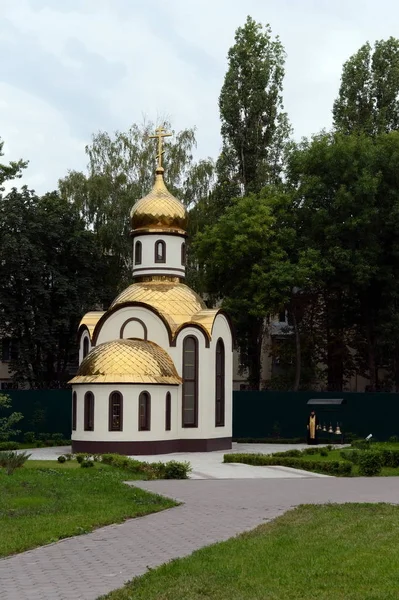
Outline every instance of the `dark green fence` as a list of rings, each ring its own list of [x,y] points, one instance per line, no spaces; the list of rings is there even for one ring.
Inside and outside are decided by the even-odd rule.
[[[344,434],[351,432],[363,437],[371,433],[377,440],[385,440],[391,436],[399,434],[399,394],[389,393],[368,393],[268,392],[242,391],[233,393],[233,438],[261,438],[274,437],[276,433],[285,438],[302,437],[306,436],[306,423],[311,407],[306,403],[311,399],[344,399],[344,404],[333,406],[314,406],[317,415],[322,424],[332,425],[335,430],[338,421]]]
[[[56,390],[8,390],[4,392],[12,398],[12,412],[22,412],[24,418],[16,425],[22,432],[20,439],[22,439],[25,432],[31,431],[36,434],[43,433],[62,433],[65,438],[69,439],[71,435],[71,390]]]

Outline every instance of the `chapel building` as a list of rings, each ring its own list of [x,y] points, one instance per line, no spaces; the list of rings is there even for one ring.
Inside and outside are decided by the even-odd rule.
[[[223,310],[208,309],[202,299],[185,284],[187,212],[182,203],[169,192],[165,184],[162,163],[164,130],[160,127],[155,134],[158,139],[158,162],[154,185],[150,193],[135,203],[131,212],[131,233],[133,240],[133,283],[114,300],[107,311],[88,312],[79,325],[79,369],[72,381],[72,452],[108,453],[113,452],[130,455],[219,450],[231,448],[232,420],[233,338],[229,320]]]

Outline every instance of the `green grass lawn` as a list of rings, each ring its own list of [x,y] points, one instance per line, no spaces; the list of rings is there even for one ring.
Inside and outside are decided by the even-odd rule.
[[[120,522],[128,518],[149,514],[176,505],[173,501],[124,484],[123,481],[135,479],[134,473],[120,470],[109,466],[96,463],[94,468],[85,469],[75,462],[67,462],[62,465],[54,461],[29,461],[9,477],[0,469],[0,558],[64,538],[89,532],[99,526]],[[143,475],[139,474],[136,479],[143,479]]]
[[[187,558],[173,561],[134,580],[122,589],[103,597],[109,600],[316,600],[397,600],[399,596],[398,585],[399,559],[399,507],[382,504],[346,504],[342,505],[304,506],[289,512],[272,522],[231,540],[202,549]]]

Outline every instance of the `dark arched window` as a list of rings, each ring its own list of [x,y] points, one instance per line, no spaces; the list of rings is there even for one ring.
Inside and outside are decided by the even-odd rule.
[[[151,398],[148,392],[145,391],[140,394],[139,399],[139,431],[149,431],[151,423],[150,424],[151,418]]]
[[[166,245],[164,241],[162,240],[158,240],[155,244],[155,263],[165,263],[166,261]]]
[[[170,392],[167,392],[165,402],[165,430],[167,431],[171,430],[171,396]]]
[[[140,265],[142,262],[142,244],[140,241],[136,241],[135,246],[135,250],[134,261],[135,265]]]
[[[181,263],[183,266],[186,265],[186,244],[183,242],[181,246]]]
[[[85,337],[83,341],[83,359],[88,355],[89,351],[89,341],[88,337]]]
[[[195,337],[189,336],[184,339],[183,346],[183,391],[182,414],[182,427],[198,427],[198,342]]]
[[[86,392],[84,399],[84,431],[94,431],[94,396],[92,392]]]
[[[215,426],[224,426],[225,422],[225,350],[223,341],[219,339],[216,346],[216,371],[215,394]]]
[[[74,431],[76,430],[77,418],[77,396],[76,392],[73,392],[72,399],[72,430]]]
[[[111,392],[109,399],[109,431],[123,431],[123,397],[121,393],[117,392]]]

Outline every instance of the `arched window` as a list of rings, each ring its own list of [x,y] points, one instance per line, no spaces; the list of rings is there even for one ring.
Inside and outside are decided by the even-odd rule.
[[[135,246],[135,250],[134,261],[135,265],[140,265],[142,262],[142,245],[141,241],[136,241]]]
[[[123,431],[123,398],[121,393],[117,392],[111,392],[109,399],[109,431]]]
[[[84,431],[94,431],[94,396],[92,392],[86,392],[84,399]]]
[[[162,240],[158,240],[155,244],[155,263],[165,263],[166,261],[166,245],[164,241]]]
[[[76,392],[73,392],[72,399],[72,430],[74,431],[76,430],[77,418],[77,396]]]
[[[182,427],[198,427],[198,341],[194,336],[189,336],[184,339],[183,346],[183,391],[182,414]]]
[[[89,351],[89,341],[88,337],[84,337],[83,344],[83,359],[88,355]]]
[[[167,431],[171,430],[171,396],[170,392],[167,392],[166,396],[165,405],[165,430]]]
[[[183,242],[181,246],[181,263],[183,266],[186,265],[186,244]]]
[[[223,341],[219,339],[216,346],[216,368],[215,397],[215,426],[225,426],[225,350]]]
[[[151,411],[151,398],[148,392],[145,391],[140,394],[139,399],[139,431],[150,431]]]

